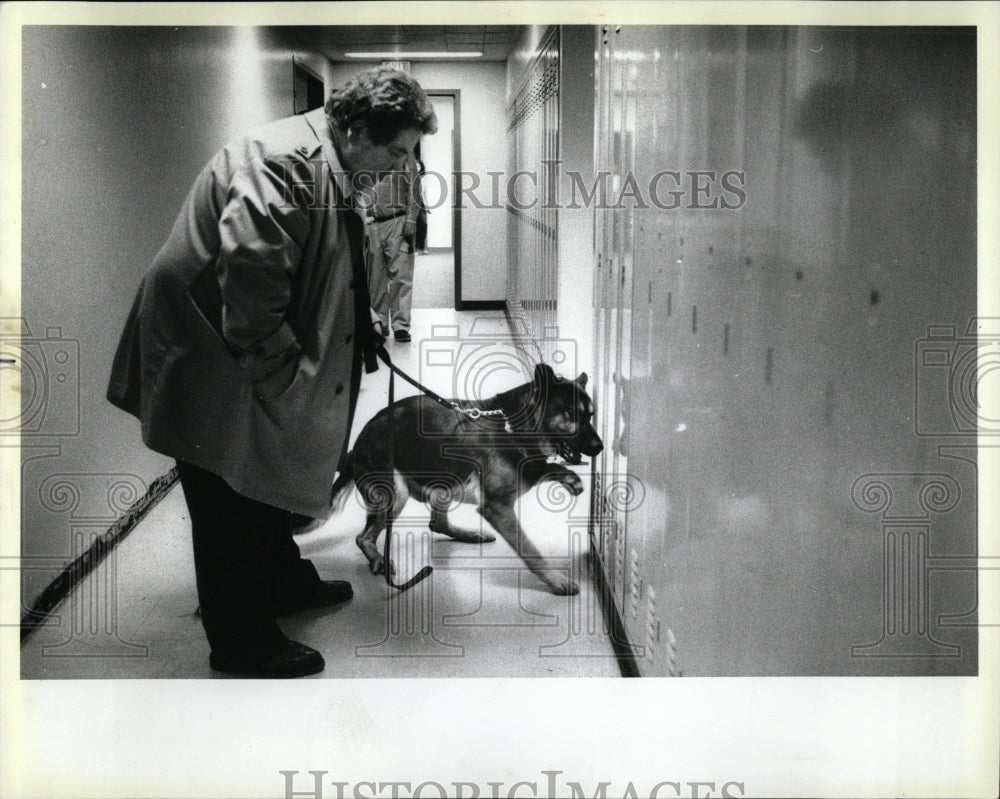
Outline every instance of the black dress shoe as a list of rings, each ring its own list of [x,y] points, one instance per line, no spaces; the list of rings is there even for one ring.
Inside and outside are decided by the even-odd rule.
[[[409,331],[401,329],[399,330],[395,330],[393,334],[396,341],[403,342],[411,342],[411,336]]]
[[[281,603],[277,609],[278,616],[309,609],[333,606],[347,601],[353,597],[353,589],[349,582],[341,580],[332,580],[316,583],[307,594],[298,596]]]
[[[218,657],[214,652],[210,654],[210,664],[213,669],[242,677],[263,679],[286,678],[294,678],[320,673],[325,667],[324,659],[319,652],[295,641],[289,641],[277,654],[256,663],[250,663]]]

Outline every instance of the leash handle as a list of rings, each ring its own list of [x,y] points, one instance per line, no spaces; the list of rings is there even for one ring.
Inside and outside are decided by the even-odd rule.
[[[387,521],[385,537],[383,560],[383,567],[387,585],[402,592],[408,590],[429,576],[433,571],[432,567],[424,566],[418,573],[402,584],[398,584],[392,579],[390,558],[393,521],[393,509],[391,505],[387,510]],[[391,407],[394,402],[394,378],[396,370],[383,346],[379,346],[377,351],[379,356],[390,368],[388,406]],[[393,425],[390,417],[388,427],[389,481],[394,482],[394,466],[395,454],[394,447],[395,439]]]

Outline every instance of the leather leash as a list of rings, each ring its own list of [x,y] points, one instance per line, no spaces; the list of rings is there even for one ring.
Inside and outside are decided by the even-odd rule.
[[[446,399],[417,381],[393,363],[383,344],[376,347],[376,354],[390,370],[388,396],[388,406],[393,406],[395,399],[394,379],[397,374],[424,394],[450,410],[455,410],[467,414],[473,419],[477,419],[484,415],[503,415],[503,411],[483,411],[477,408],[462,408],[457,402]],[[390,554],[393,520],[392,507],[387,509],[387,522],[384,549],[384,570],[387,584],[401,592],[409,589],[433,573],[433,567],[424,566],[417,574],[401,585],[394,582],[391,575],[390,562]],[[394,482],[395,440],[394,427],[390,418],[388,428],[389,480]]]
[[[418,573],[402,584],[398,584],[392,579],[390,557],[393,522],[393,507],[387,507],[387,522],[385,535],[383,568],[387,584],[391,587],[403,592],[409,589],[429,576],[433,572],[433,568],[425,565]],[[388,404],[390,408],[394,402],[394,384],[395,374],[399,373],[403,377],[433,398],[442,403],[448,405],[447,401],[426,389],[395,366],[383,345],[379,345],[376,351],[377,355],[390,369],[388,396]],[[388,447],[389,473],[388,478],[394,485],[395,437],[391,417],[388,421]],[[394,493],[390,490],[390,496]]]
[[[388,366],[392,373],[397,374],[423,393],[446,407],[454,410],[457,404],[444,398],[421,384],[398,367],[392,363],[390,356],[383,345],[379,345],[376,350],[378,357]],[[392,377],[390,374],[390,405],[392,402],[391,396],[392,388]]]

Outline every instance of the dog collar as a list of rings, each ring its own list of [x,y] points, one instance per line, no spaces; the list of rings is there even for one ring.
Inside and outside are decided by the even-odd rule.
[[[469,419],[476,420],[483,416],[487,416],[491,417],[498,416],[503,416],[503,409],[486,410],[482,410],[478,408],[462,408],[456,403],[452,403],[453,409],[469,416]]]

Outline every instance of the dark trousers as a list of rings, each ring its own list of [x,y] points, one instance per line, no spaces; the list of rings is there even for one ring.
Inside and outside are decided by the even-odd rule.
[[[178,470],[191,521],[197,587],[202,620],[212,652],[218,657],[255,663],[278,652],[288,640],[277,625],[276,618],[283,607],[289,607],[315,587],[321,579],[312,563],[302,558],[292,535],[293,525],[302,519],[296,514],[250,499],[234,491],[221,477],[188,463],[178,462]]]

